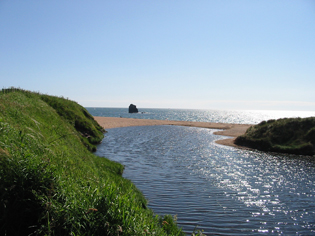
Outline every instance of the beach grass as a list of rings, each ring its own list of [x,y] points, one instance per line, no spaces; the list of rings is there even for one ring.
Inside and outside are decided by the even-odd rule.
[[[264,121],[256,125],[249,128],[244,135],[237,137],[235,141],[235,144],[249,147],[264,151],[268,151],[286,153],[302,155],[315,155],[315,117],[311,117],[307,118],[285,118],[276,120],[272,120]]]
[[[185,235],[182,230],[177,227],[176,220],[171,216],[156,216],[147,206],[147,202],[143,195],[131,181],[122,177],[124,166],[118,163],[94,155],[95,145],[101,141],[105,130],[97,124],[88,112],[77,103],[61,97],[50,96],[14,88],[0,90],[0,216],[0,235]]]

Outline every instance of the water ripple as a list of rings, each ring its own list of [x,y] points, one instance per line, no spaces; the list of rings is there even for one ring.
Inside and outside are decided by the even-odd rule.
[[[169,126],[147,126],[110,129],[96,154],[119,162],[125,165],[124,177],[131,179],[144,194],[149,201],[149,206],[156,214],[177,214],[179,224],[187,232],[192,232],[197,224],[206,234],[229,235],[272,234],[283,234],[308,235],[315,232],[315,163],[289,155],[275,155],[252,151],[239,150],[219,145],[213,142],[221,136],[213,135],[213,130],[200,128]]]

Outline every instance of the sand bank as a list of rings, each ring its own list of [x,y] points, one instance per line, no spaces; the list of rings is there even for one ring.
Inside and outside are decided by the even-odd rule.
[[[222,123],[202,122],[180,121],[160,120],[140,119],[128,118],[106,117],[93,117],[100,125],[106,129],[135,126],[142,126],[165,125],[173,125],[184,126],[195,127],[215,129],[223,129],[222,131],[218,131],[213,134],[228,136],[234,137],[232,138],[215,141],[219,144],[231,146],[238,147],[238,146],[234,144],[234,139],[238,136],[244,134],[245,132],[251,125],[243,124],[230,124]]]

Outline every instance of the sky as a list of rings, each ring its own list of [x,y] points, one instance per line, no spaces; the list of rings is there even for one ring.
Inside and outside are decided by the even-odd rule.
[[[0,88],[17,87],[46,94],[66,97],[86,107],[128,107],[132,102],[139,108],[233,109],[247,110],[304,110],[315,111],[315,0],[309,0],[188,0],[110,0],[70,1],[58,0],[51,1],[33,0],[0,0]]]

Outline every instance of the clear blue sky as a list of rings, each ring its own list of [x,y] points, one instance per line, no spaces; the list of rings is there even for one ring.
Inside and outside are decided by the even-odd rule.
[[[216,109],[250,109],[315,110],[315,0],[309,0],[219,0],[143,0],[73,1],[55,0],[51,1],[31,0],[0,0],[0,84],[3,89],[12,86],[48,94],[67,97],[85,106],[110,107],[128,107],[131,102],[142,108],[193,108]]]

